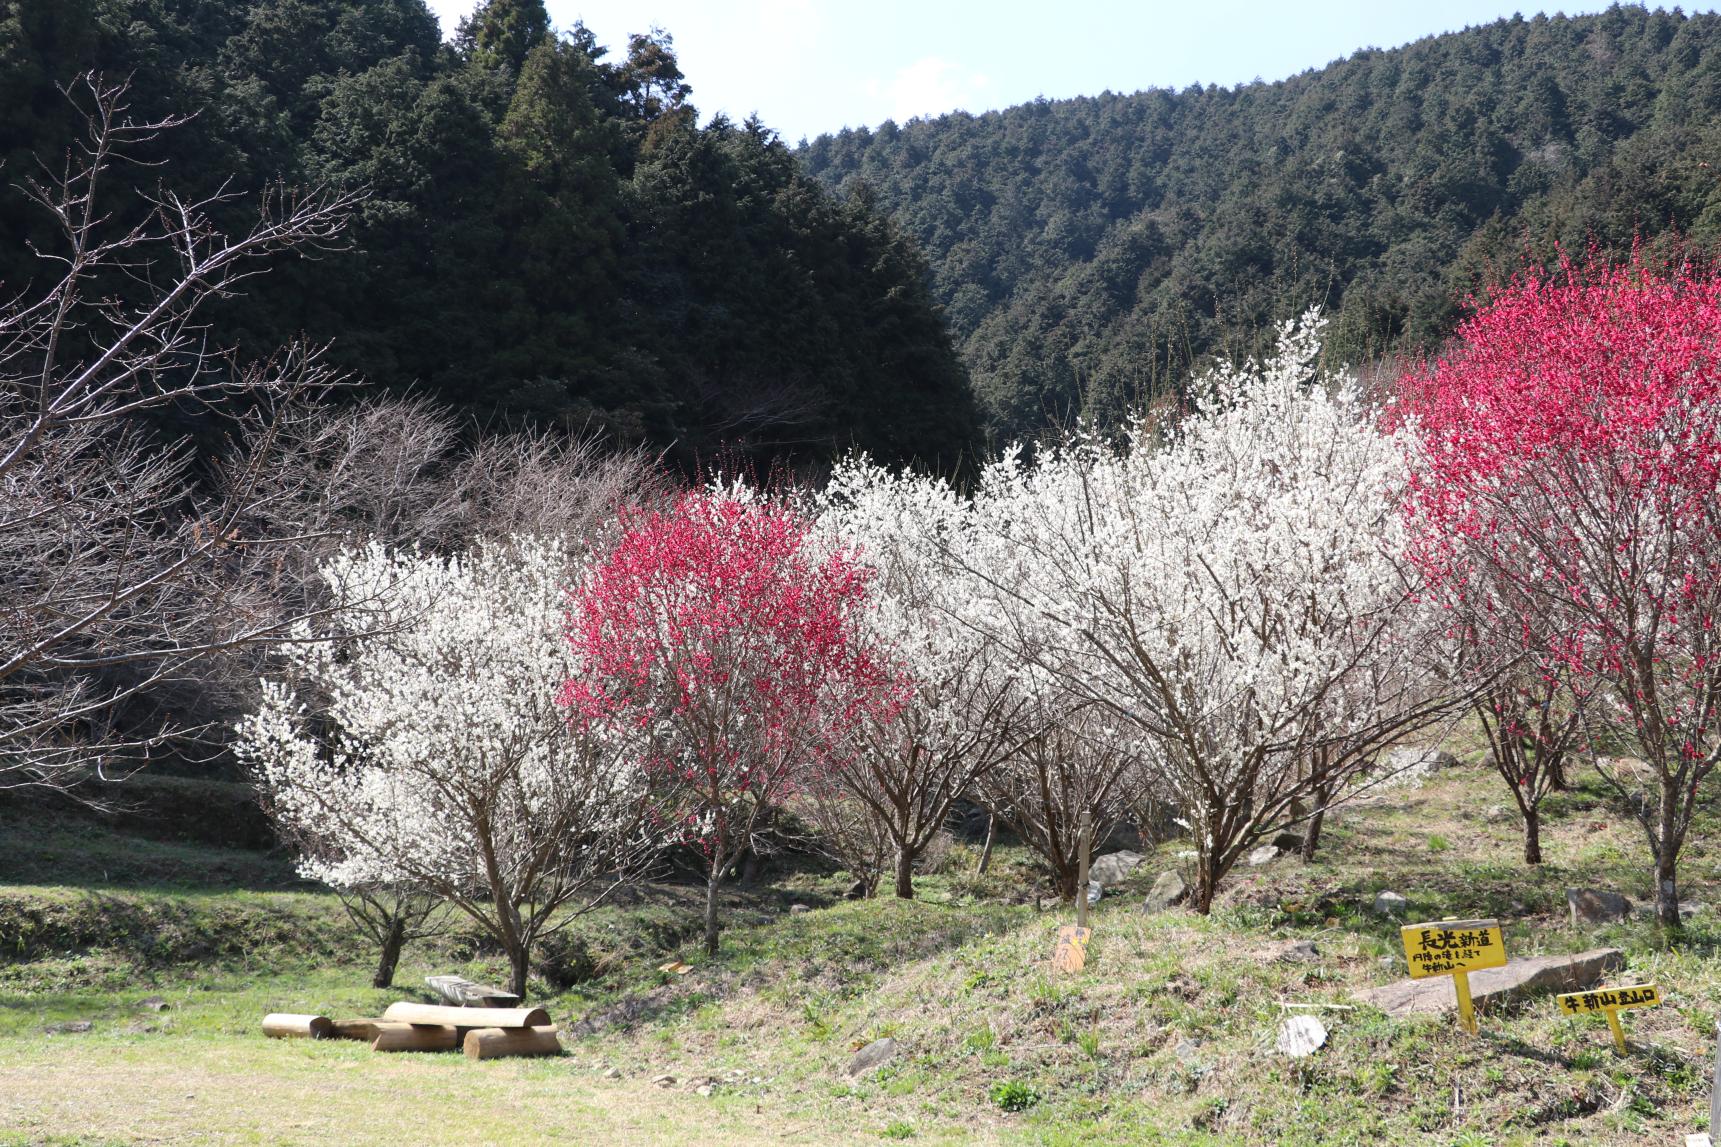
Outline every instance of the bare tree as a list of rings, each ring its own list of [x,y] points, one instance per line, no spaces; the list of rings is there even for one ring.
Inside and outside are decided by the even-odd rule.
[[[128,115],[127,85],[88,75],[66,93],[86,115],[87,131],[59,168],[25,180],[19,189],[57,225],[57,244],[36,253],[49,273],[44,285],[0,284],[0,628],[0,788],[24,784],[64,785],[158,741],[166,727],[139,732],[114,727],[118,706],[185,675],[201,656],[285,635],[282,615],[254,599],[243,571],[263,561],[264,539],[251,530],[270,510],[263,468],[293,401],[339,381],[317,348],[297,342],[256,363],[217,343],[206,316],[212,302],[233,295],[279,251],[327,248],[338,240],[358,194],[269,188],[257,196],[255,221],[242,233],[227,233],[212,218],[235,209],[240,195],[229,188],[189,201],[166,189],[144,198],[142,220],[124,225],[108,184],[114,164],[139,161],[151,140],[185,122],[185,116],[137,122]],[[163,435],[149,415],[202,410],[229,429],[227,450],[199,457],[188,441]]]

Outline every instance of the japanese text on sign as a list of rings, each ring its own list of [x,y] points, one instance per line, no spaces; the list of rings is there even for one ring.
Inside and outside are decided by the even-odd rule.
[[[1404,926],[1401,930],[1410,974],[1413,979],[1500,966],[1507,964],[1502,930],[1496,920],[1471,920],[1467,921],[1445,921]]]
[[[1654,1006],[1661,1002],[1657,985],[1650,984],[1563,994],[1556,997],[1557,1005],[1563,1013],[1571,1015]]]
[[[1092,934],[1092,928],[1070,925],[1060,926],[1053,958],[1054,970],[1065,972],[1081,972],[1085,965],[1086,950]]]

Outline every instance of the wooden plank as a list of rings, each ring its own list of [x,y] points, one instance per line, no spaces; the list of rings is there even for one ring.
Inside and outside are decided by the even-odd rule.
[[[326,1017],[316,1015],[273,1013],[264,1017],[262,1025],[264,1034],[271,1038],[328,1038],[332,1033],[332,1022]]]
[[[479,1060],[515,1056],[558,1055],[562,1050],[554,1025],[525,1028],[479,1028],[466,1032],[463,1043],[464,1054],[470,1059]]]
[[[413,1023],[386,1021],[378,1022],[376,1036],[372,1043],[372,1050],[382,1052],[413,1051],[452,1051],[458,1046],[458,1033],[456,1027],[449,1025],[411,1024]]]
[[[421,1004],[402,1001],[389,1006],[384,1013],[383,1019],[396,1022],[473,1027],[523,1028],[549,1026],[551,1022],[549,1015],[543,1008],[471,1008]]]

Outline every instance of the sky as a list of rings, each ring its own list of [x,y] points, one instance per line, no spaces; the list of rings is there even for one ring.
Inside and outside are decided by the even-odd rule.
[[[1327,0],[1298,4],[1272,0],[877,0],[546,0],[553,22],[563,30],[582,20],[615,57],[624,53],[627,35],[657,26],[669,32],[702,119],[720,111],[738,120],[754,113],[790,143],[827,132],[961,109],[976,113],[1034,100],[1207,83],[1229,86],[1258,79],[1276,80],[1325,64],[1365,47],[1391,48],[1427,36],[1538,9],[1486,1]],[[429,0],[448,36],[476,0]],[[1607,4],[1579,4],[1561,9],[1569,14],[1599,11]],[[1715,5],[1685,5],[1686,11],[1709,10]]]

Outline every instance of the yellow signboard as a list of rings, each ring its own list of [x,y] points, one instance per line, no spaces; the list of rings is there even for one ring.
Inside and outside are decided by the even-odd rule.
[[[1556,997],[1556,1002],[1563,1014],[1572,1015],[1601,1012],[1606,1015],[1618,1053],[1624,1055],[1628,1050],[1624,1032],[1618,1017],[1619,1011],[1660,1005],[1661,999],[1658,988],[1654,983],[1563,994]]]
[[[1461,1026],[1474,1035],[1477,1031],[1468,977],[1470,971],[1502,966],[1507,963],[1502,930],[1496,920],[1448,920],[1403,926],[1401,932],[1411,978],[1452,975]]]
[[[1649,984],[1562,994],[1556,997],[1556,1002],[1562,1012],[1569,1015],[1630,1009],[1658,1005],[1662,1002],[1657,985]]]
[[[1434,922],[1404,926],[1401,931],[1411,978],[1419,978],[1504,966],[1507,962],[1502,930],[1496,919]]]
[[[1074,925],[1065,925],[1060,927],[1052,961],[1054,970],[1073,973],[1082,971],[1085,965],[1086,950],[1092,934],[1092,928]]]

